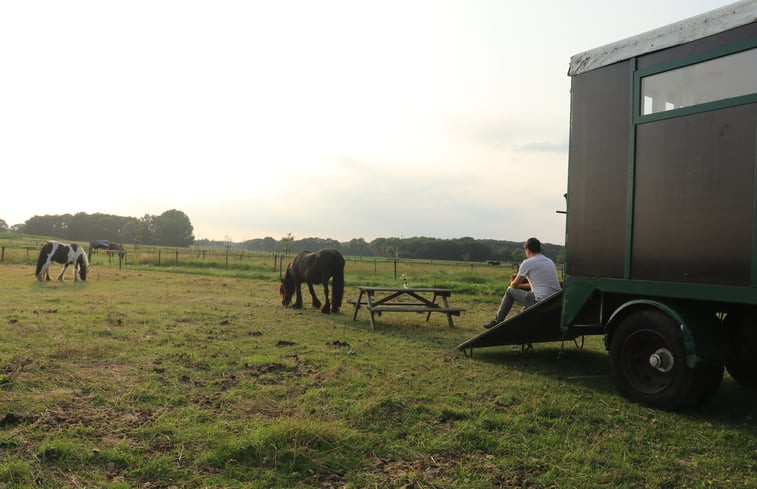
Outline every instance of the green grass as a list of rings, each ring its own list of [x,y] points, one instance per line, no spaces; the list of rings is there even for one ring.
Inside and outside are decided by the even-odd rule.
[[[509,270],[453,268],[403,270],[415,284],[453,287],[452,305],[467,308],[451,329],[445,317],[395,313],[381,316],[373,332],[364,313],[353,322],[351,311],[326,316],[313,309],[284,309],[277,295],[278,275],[264,266],[245,269],[131,266],[119,271],[116,265],[98,262],[86,283],[36,283],[31,264],[0,264],[0,483],[0,487],[202,488],[207,487],[262,488],[563,488],[586,487],[655,488],[756,487],[757,395],[740,388],[727,375],[717,397],[694,412],[678,413],[655,411],[626,401],[616,393],[610,378],[608,359],[599,337],[588,338],[584,349],[547,343],[528,353],[502,347],[478,350],[468,359],[455,347],[477,333],[496,308]],[[373,275],[372,265],[348,263],[346,299],[355,298],[354,283],[394,284],[392,275]]]

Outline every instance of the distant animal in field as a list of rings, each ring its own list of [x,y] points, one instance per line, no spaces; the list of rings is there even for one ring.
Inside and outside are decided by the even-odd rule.
[[[111,255],[115,253],[121,254],[125,253],[124,252],[123,246],[119,243],[107,240],[97,240],[90,243],[88,257],[91,258],[91,254],[93,249],[104,249],[106,254]]]
[[[65,272],[69,265],[74,265],[73,272],[74,281],[86,281],[87,273],[89,265],[89,261],[83,248],[76,244],[66,244],[56,241],[49,241],[42,246],[37,263],[36,270],[36,278],[41,282],[50,280],[48,269],[53,262],[65,265],[56,279],[62,282]]]
[[[290,307],[297,308],[302,308],[301,283],[307,284],[312,300],[312,307],[321,309],[321,313],[338,312],[342,303],[344,292],[344,271],[345,261],[342,255],[337,250],[325,249],[315,252],[304,251],[296,256],[289,265],[279,287],[279,293],[282,298],[282,305],[289,307],[294,294],[296,300]],[[312,284],[323,284],[325,302],[323,306],[316,296]],[[332,297],[329,301],[329,282],[332,278]]]

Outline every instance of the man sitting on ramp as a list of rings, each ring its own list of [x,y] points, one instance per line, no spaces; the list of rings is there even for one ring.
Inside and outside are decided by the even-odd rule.
[[[494,320],[483,325],[484,329],[489,329],[505,320],[514,303],[517,302],[527,307],[561,290],[555,264],[551,259],[541,254],[541,244],[538,239],[533,237],[528,239],[524,246],[527,258],[521,264],[517,274],[511,281],[501,303]]]

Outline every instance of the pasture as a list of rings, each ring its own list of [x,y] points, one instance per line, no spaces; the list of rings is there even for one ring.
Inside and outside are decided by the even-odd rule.
[[[505,347],[478,350],[468,359],[456,346],[480,331],[480,325],[491,318],[511,270],[505,267],[406,266],[412,285],[455,288],[452,303],[467,309],[451,329],[442,315],[385,314],[372,332],[364,313],[354,322],[347,303],[341,313],[327,316],[306,306],[303,310],[284,309],[277,294],[278,276],[269,260],[244,267],[158,267],[134,263],[121,269],[98,256],[85,283],[36,283],[33,264],[20,261],[0,264],[0,488],[216,488],[569,488],[580,487],[647,488],[757,487],[757,394],[739,388],[727,375],[715,399],[694,412],[681,413],[655,411],[628,402],[615,392],[601,337],[588,338],[583,349],[561,344],[535,345],[535,351],[524,352]],[[355,299],[351,285],[399,285],[390,274],[378,274],[371,263],[347,260],[345,299]]]

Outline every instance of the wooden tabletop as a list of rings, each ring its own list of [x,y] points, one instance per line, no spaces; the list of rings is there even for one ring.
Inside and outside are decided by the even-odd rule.
[[[402,287],[369,286],[356,286],[354,287],[362,291],[376,291],[397,292],[401,291],[416,292],[425,292],[448,293],[452,293],[454,289],[443,288],[423,287],[419,288],[411,287],[406,288]]]

